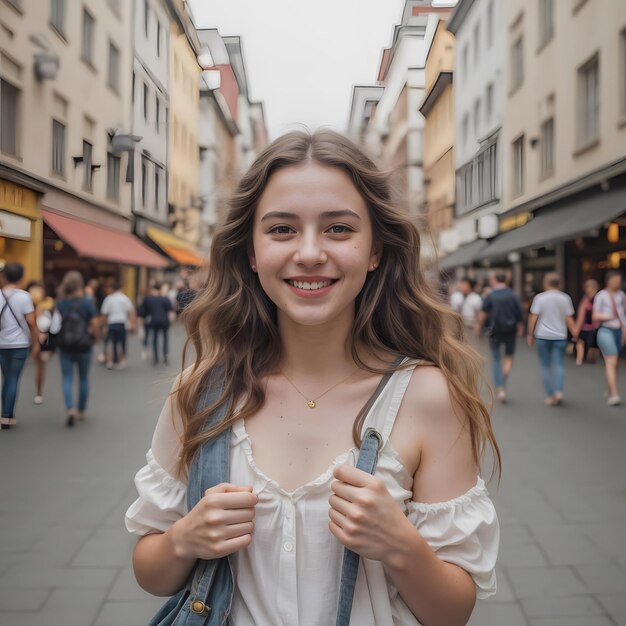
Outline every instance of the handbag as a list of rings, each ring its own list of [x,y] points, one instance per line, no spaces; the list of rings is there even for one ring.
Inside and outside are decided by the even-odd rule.
[[[197,561],[184,587],[167,601],[150,622],[148,626],[223,626],[227,621],[230,610],[232,594],[232,570],[227,556],[218,559]],[[344,547],[336,626],[349,626],[350,617],[359,562],[359,555]],[[368,428],[365,432],[359,451],[356,467],[374,475],[383,438],[374,428]],[[228,461],[231,430],[227,430],[205,444],[222,456],[216,466],[221,470],[213,475],[211,482],[219,483],[228,481]],[[210,373],[208,386],[200,405],[205,406],[212,404],[222,395],[224,385],[221,367]],[[384,375],[376,389],[359,413],[357,420],[367,414],[384,388],[402,359],[398,358],[394,362],[390,371]],[[227,407],[225,402],[207,418],[207,427],[216,424],[225,417]],[[223,600],[219,609],[215,612],[212,599]],[[224,595],[230,595],[225,609],[222,608]]]

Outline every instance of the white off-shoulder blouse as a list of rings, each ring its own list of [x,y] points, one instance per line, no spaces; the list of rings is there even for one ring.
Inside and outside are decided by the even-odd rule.
[[[243,420],[238,420],[232,429],[230,481],[236,484],[251,484],[259,499],[256,507],[254,536],[251,545],[231,557],[235,575],[235,586],[230,624],[234,626],[328,626],[335,623],[343,547],[328,529],[328,514],[333,468],[340,464],[356,465],[357,448],[339,455],[323,474],[292,492],[286,492],[256,466]],[[388,491],[439,557],[466,570],[474,580],[478,598],[485,598],[496,593],[495,567],[499,541],[499,527],[496,512],[482,478],[478,477],[476,485],[459,497],[439,504],[412,502],[412,480],[390,443],[389,435],[415,365],[395,372],[369,412],[363,428],[374,427],[384,436],[376,473],[384,482]],[[175,478],[180,449],[181,422],[169,398],[160,416],[145,466],[136,475],[135,482],[139,496],[126,513],[126,525],[129,531],[139,535],[165,530],[187,513],[185,483]],[[388,578],[381,562],[361,558],[350,625],[356,626],[420,626]]]

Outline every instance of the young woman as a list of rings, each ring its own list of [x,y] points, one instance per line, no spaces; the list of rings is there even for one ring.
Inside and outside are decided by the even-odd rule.
[[[140,498],[127,510],[127,528],[141,536],[134,551],[134,570],[140,586],[157,595],[171,595],[183,587],[197,560],[228,556],[234,575],[234,591],[226,603],[230,625],[241,626],[277,624],[325,626],[336,623],[343,546],[362,556],[352,608],[352,625],[466,624],[477,598],[495,594],[495,566],[499,535],[497,517],[478,469],[483,449],[489,442],[500,459],[488,414],[478,392],[479,368],[474,352],[464,343],[462,319],[435,297],[419,266],[420,238],[411,221],[393,203],[387,178],[357,146],[333,132],[292,132],[276,140],[258,158],[239,184],[224,226],[214,238],[207,283],[183,315],[197,355],[194,365],[180,375],[159,419],[145,467],[136,476]],[[195,460],[225,430],[230,428],[229,481],[208,489],[195,506],[187,507],[186,496]],[[207,431],[203,424],[213,405],[200,410],[208,373],[223,367],[227,413],[223,423]],[[374,477],[354,467],[357,447],[369,426],[379,431],[382,441]],[[368,413],[355,424],[355,418],[390,367],[394,372]]]
[[[597,343],[605,362],[605,369],[608,391],[608,397],[607,402],[609,406],[618,406],[621,402],[617,384],[617,371],[619,356],[626,330],[626,298],[622,289],[622,276],[620,272],[614,270],[607,272],[605,280],[605,289],[598,292],[594,300],[593,311],[593,321],[600,323],[597,334]]]

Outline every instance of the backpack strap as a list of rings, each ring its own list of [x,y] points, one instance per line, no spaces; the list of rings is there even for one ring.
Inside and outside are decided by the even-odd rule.
[[[360,559],[359,555],[348,548],[344,548],[337,615],[336,626],[349,626],[354,594]],[[382,435],[375,429],[370,427],[366,429],[359,452],[356,468],[373,475],[375,472],[378,460],[378,455],[383,443]],[[385,387],[395,370],[396,366],[402,362],[403,358],[399,357],[392,364],[391,371],[384,375],[376,389],[362,409],[360,414],[367,413],[373,405]]]
[[[5,301],[4,305],[0,311],[0,328],[1,326],[1,319],[2,315],[7,306],[14,318],[17,324],[22,330],[26,330],[30,336],[30,329],[25,329],[12,308],[10,304],[10,298],[5,294],[4,290],[0,290],[3,296]]]

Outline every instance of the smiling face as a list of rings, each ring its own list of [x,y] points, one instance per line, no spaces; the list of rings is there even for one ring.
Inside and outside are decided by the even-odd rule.
[[[279,322],[289,320],[299,325],[312,326],[331,322],[341,316],[353,317],[355,300],[364,285],[368,271],[373,271],[379,262],[380,256],[375,252],[370,217],[364,201],[346,173],[339,169],[312,162],[301,165],[282,168],[271,176],[255,212],[253,227],[253,249],[250,254],[250,264],[256,268],[262,288],[278,309]]]

